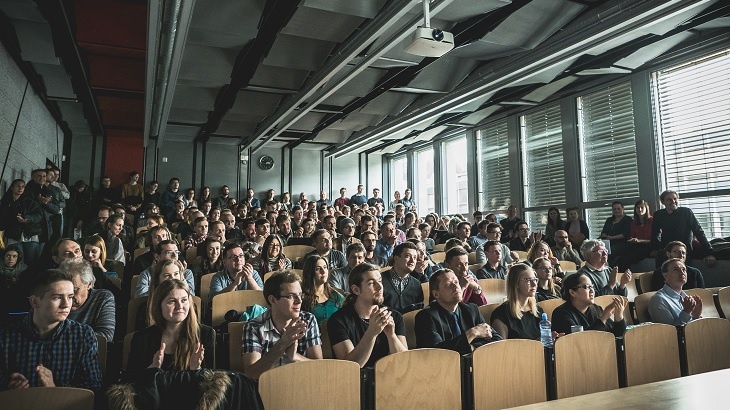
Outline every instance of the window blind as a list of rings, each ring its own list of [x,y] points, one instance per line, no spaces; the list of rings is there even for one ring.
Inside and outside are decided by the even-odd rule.
[[[484,210],[506,210],[511,203],[508,142],[507,127],[507,121],[503,120],[477,131],[478,157],[478,168],[480,208]]]
[[[582,167],[583,201],[607,200],[608,201],[639,196],[639,190],[632,92],[629,81],[604,88],[577,98],[579,139]]]
[[[691,207],[702,224],[708,237],[725,237],[730,235],[730,198],[720,195],[715,191],[730,189],[730,116],[730,49],[683,64],[653,73],[653,95],[655,99],[655,118],[657,133],[661,145],[659,155],[665,188],[675,190],[683,194],[698,193],[691,199],[682,201],[682,205]]]
[[[524,175],[524,195],[526,202],[526,207],[536,207],[547,206],[566,203],[563,156],[561,117],[561,112],[559,104],[553,104],[527,114],[520,117],[521,127],[521,140]]]

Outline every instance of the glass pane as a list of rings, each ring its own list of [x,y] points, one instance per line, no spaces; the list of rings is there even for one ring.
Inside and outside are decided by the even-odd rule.
[[[393,200],[394,196],[393,194],[397,191],[401,193],[401,198],[408,185],[407,162],[406,156],[401,156],[403,157],[396,158],[391,161],[391,175],[392,179],[391,184],[391,197],[385,200],[386,206],[388,206]]]
[[[434,167],[434,150],[432,148],[416,152],[415,178],[416,202],[418,206],[418,211],[419,215],[424,215],[427,213],[435,212]]]
[[[443,146],[444,170],[444,185],[443,190],[446,213],[451,214],[459,213],[464,214],[468,214],[468,183],[466,162],[467,154],[467,146],[465,136],[457,139],[446,142]]]
[[[730,199],[725,194],[730,187],[730,146],[727,142],[730,138],[730,51],[725,51],[653,73],[653,87],[655,103],[655,122],[660,144],[659,158],[662,166],[663,188],[675,190],[681,194],[696,193],[697,197],[689,199],[682,199],[682,205],[692,208],[709,239],[730,236]]]

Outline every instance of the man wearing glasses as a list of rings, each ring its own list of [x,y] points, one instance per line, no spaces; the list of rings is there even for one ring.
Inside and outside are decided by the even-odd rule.
[[[216,273],[213,277],[211,281],[210,295],[211,299],[217,294],[239,290],[261,290],[264,285],[260,275],[251,264],[246,263],[244,252],[240,245],[236,243],[230,243],[224,247],[222,256],[223,258],[224,269]]]
[[[246,323],[243,331],[242,354],[244,373],[255,380],[267,370],[290,363],[323,358],[319,328],[313,314],[301,310],[302,300],[301,282],[298,275],[290,271],[285,271],[271,276],[264,285],[263,293],[270,308],[266,312]]]
[[[519,258],[517,254],[509,249],[507,245],[501,242],[502,226],[495,222],[490,222],[485,219],[478,224],[479,234],[471,238],[479,245],[475,247],[476,251],[476,262],[481,264],[486,263],[487,259],[483,245],[488,241],[496,241],[501,243],[501,258],[500,263],[504,265],[509,265],[518,260]],[[479,244],[477,241],[481,241]]]
[[[558,260],[569,261],[574,263],[579,266],[583,262],[577,250],[572,247],[572,243],[570,242],[568,233],[564,230],[557,230],[554,236],[554,240],[556,245],[551,248],[553,254]]]
[[[149,288],[151,277],[151,273],[156,263],[166,260],[172,260],[179,259],[180,252],[175,242],[171,240],[163,240],[154,246],[154,259],[155,263],[140,274],[136,289],[135,290],[134,298],[149,296]],[[183,266],[186,268],[183,273],[184,278],[190,289],[193,295],[195,292],[195,282],[193,272],[189,269],[187,269],[187,264],[183,261]]]

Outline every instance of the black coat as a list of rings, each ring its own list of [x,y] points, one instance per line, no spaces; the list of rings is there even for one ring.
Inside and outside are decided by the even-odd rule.
[[[12,192],[8,191],[0,201],[0,229],[4,231],[5,235],[9,238],[19,241],[21,237],[21,233],[27,237],[42,234],[41,224],[43,217],[43,212],[38,203],[25,194],[21,196],[18,200],[14,200]],[[22,215],[27,221],[22,224],[16,220],[18,214]]]

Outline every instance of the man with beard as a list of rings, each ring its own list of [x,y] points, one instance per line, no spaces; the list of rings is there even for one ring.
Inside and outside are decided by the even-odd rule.
[[[388,355],[407,350],[405,327],[402,317],[399,312],[380,306],[384,303],[383,291],[384,287],[381,274],[377,266],[365,263],[355,267],[350,274],[348,282],[350,293],[344,302],[344,306],[332,315],[328,320],[327,327],[335,359],[355,361],[362,367],[373,367],[379,359]]]
[[[559,260],[569,261],[574,263],[579,266],[582,262],[578,251],[573,247],[571,242],[570,242],[568,233],[564,230],[559,230],[555,232],[554,237],[555,246],[551,248],[553,255]]]
[[[347,261],[345,255],[341,252],[332,248],[332,238],[328,230],[322,229],[318,229],[312,236],[312,242],[315,249],[304,256],[304,261],[308,256],[317,255],[326,259],[327,259],[330,271],[340,270],[346,266],[347,266]]]
[[[230,243],[225,246],[221,256],[223,258],[224,268],[215,274],[211,281],[210,295],[211,301],[216,294],[240,290],[261,290],[264,284],[258,272],[254,270],[252,265],[246,262],[244,252],[240,245],[234,243]]]
[[[376,265],[382,268],[388,265],[387,259],[381,256],[376,254],[374,251],[376,247],[377,239],[377,235],[373,230],[370,230],[362,232],[361,237],[361,241],[365,249],[365,262]]]
[[[385,272],[383,283],[384,303],[387,306],[402,313],[422,308],[424,300],[419,280],[412,275],[416,265],[418,254],[418,249],[416,245],[410,242],[404,242],[395,247],[393,254],[393,268]]]
[[[291,222],[289,217],[287,213],[281,214],[276,217],[276,222],[277,232],[280,237],[283,241],[282,246],[287,246],[288,241],[292,238],[293,233],[292,232]]]
[[[463,293],[457,277],[450,269],[441,269],[432,275],[429,282],[429,290],[434,299],[428,306],[416,315],[415,322],[416,343],[418,348],[442,348],[456,351],[463,355],[470,353],[475,349],[490,342],[503,339],[500,335],[485,322],[476,305],[461,302]]]

